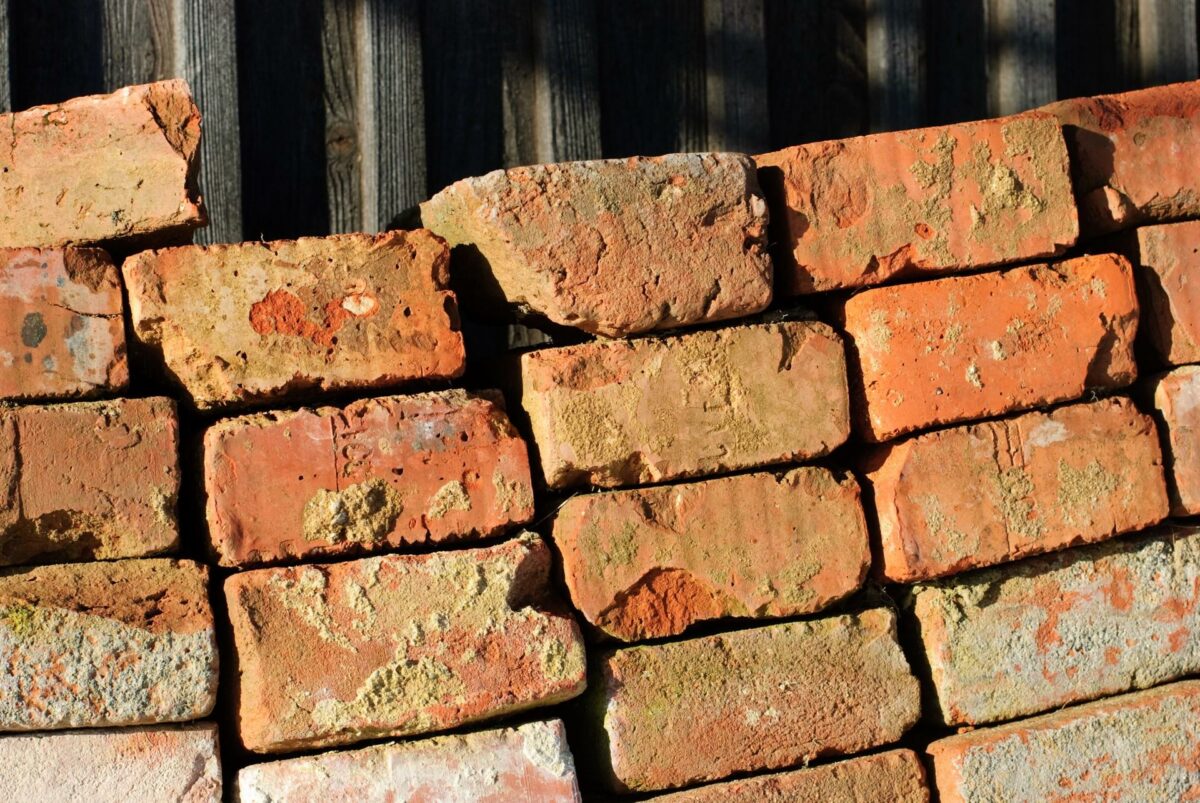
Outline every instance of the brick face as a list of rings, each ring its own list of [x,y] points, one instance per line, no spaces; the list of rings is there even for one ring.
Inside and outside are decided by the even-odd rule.
[[[867,440],[880,441],[923,428],[1018,411],[1038,405],[1080,398],[1088,389],[1108,389],[1126,386],[1137,376],[1132,349],[1139,314],[1130,265],[1123,257],[1105,254],[993,273],[869,290],[851,298],[843,308],[844,326],[852,342],[859,432]]]
[[[458,181],[421,205],[422,223],[454,245],[470,245],[456,253],[456,268],[472,286],[495,284],[503,300],[543,315],[553,322],[612,337],[755,314],[770,304],[773,272],[765,250],[767,212],[750,158],[739,154],[707,153],[527,166]]]
[[[521,357],[522,404],[529,416],[547,485],[557,488],[588,483],[612,487],[696,476],[823,456],[844,441],[850,429],[843,344],[830,327],[820,323],[788,322],[736,327],[672,337],[611,343],[592,343],[528,353]]]
[[[1126,399],[1115,398],[1087,404],[1068,405],[1049,413],[1032,412],[1009,419],[926,433],[881,449],[870,475],[881,540],[881,577],[894,582],[913,582],[1102,539],[1156,524],[1168,515],[1168,502],[1157,432],[1153,421]]]
[[[1145,307],[1144,316],[1146,335],[1164,364],[1174,365],[1200,361],[1200,289],[1191,278],[1200,267],[1200,220],[1181,223],[1144,227],[1137,230],[1139,265],[1139,290]]]
[[[533,517],[533,496],[526,446],[499,405],[490,399],[457,391],[368,399],[340,408],[329,407],[243,416],[222,421],[208,430],[205,437],[205,477],[209,531],[213,549],[222,565],[246,565],[282,559],[378,551],[389,548],[439,544],[457,539],[494,535]]]
[[[677,635],[697,621],[727,617],[781,617],[815,612],[859,589],[871,559],[857,483],[850,477],[838,478],[824,468],[798,468],[782,474],[756,473],[692,483],[571,497],[559,508],[553,530],[572,600],[588,620],[607,634],[628,641]]]
[[[1153,403],[1164,431],[1172,516],[1186,516],[1200,514],[1200,440],[1197,436],[1200,425],[1200,366],[1183,366],[1159,377],[1152,384]]]

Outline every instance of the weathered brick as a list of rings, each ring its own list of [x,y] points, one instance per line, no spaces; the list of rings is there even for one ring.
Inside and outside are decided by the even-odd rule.
[[[786,462],[824,455],[848,438],[849,422],[845,359],[842,342],[829,326],[815,322],[793,322],[734,327],[672,337],[616,342],[598,342],[530,352],[521,356],[522,404],[528,413],[546,481],[552,488],[589,483],[606,487],[673,479]]]
[[[499,534],[512,525],[528,521],[533,516],[533,495],[526,447],[499,404],[484,397],[454,390],[435,393],[365,399],[346,406],[264,413],[223,420],[205,434],[205,476],[209,531],[213,549],[222,565],[235,566],[282,559],[362,552]]]
[[[460,180],[421,205],[422,223],[457,247],[454,264],[469,285],[494,287],[501,299],[560,323],[609,337],[726,319],[758,312],[771,303],[773,270],[765,249],[767,206],[760,194],[752,160],[741,154],[708,153],[591,161],[521,167]]]
[[[869,473],[881,539],[881,577],[899,583],[932,578],[1088,542],[1098,541],[1156,524],[1167,516],[1169,507],[1155,422],[1122,397],[1067,406],[1048,413],[1032,412],[1016,417],[927,433],[881,448]]]
[[[0,737],[0,799],[30,803],[62,803],[66,801],[126,801],[130,803],[160,803],[167,800],[182,803],[221,803],[222,785],[217,726],[206,722],[195,725],[88,730]]]
[[[1167,476],[1171,502],[1171,514],[1177,516],[1200,515],[1200,366],[1184,366],[1158,377],[1153,384],[1153,401],[1165,433]]]
[[[653,797],[657,803],[816,803],[863,803],[867,801],[894,803],[927,803],[929,799],[924,770],[917,755],[910,750],[903,749],[855,758],[815,767],[719,783]]]
[[[119,391],[129,383],[123,316],[123,304],[118,271],[104,251],[90,248],[43,249],[27,248],[0,249],[0,399],[22,400],[85,397]]]
[[[0,116],[0,124],[10,145],[0,157],[0,247],[35,247],[147,238],[178,238],[207,223],[195,181],[200,133],[200,116],[185,81],[172,80],[121,89],[113,94],[84,97]]]
[[[71,564],[12,570],[0,574],[0,662],[6,669],[0,676],[0,730],[31,730],[128,725],[191,720],[207,715],[214,706],[217,683],[217,652],[212,611],[207,598],[207,568],[189,561],[147,559],[103,563]]]
[[[174,402],[166,398],[146,398],[0,409],[0,565],[138,557],[166,553],[178,547],[179,537],[175,506],[180,482],[178,454],[178,427]]]
[[[812,613],[858,590],[870,564],[870,552],[858,486],[852,477],[838,478],[824,468],[798,468],[782,474],[758,473],[677,485],[574,496],[559,508],[553,531],[573,603],[590,622],[609,635],[628,641],[676,635],[698,621],[727,617],[778,617]]]
[[[918,429],[1023,410],[1038,405],[1080,398],[1088,389],[1110,389],[1130,384],[1137,374],[1132,349],[1139,314],[1130,265],[1123,257],[1105,254],[993,273],[868,290],[853,297],[844,305],[844,322],[856,355],[857,425],[866,439],[879,442]]]
[[[460,801],[580,801],[573,762],[561,720],[528,723],[517,727],[370,746],[365,748],[253,765],[238,772],[237,789],[239,803],[318,803],[363,800]]]
[[[409,381],[452,378],[462,373],[465,359],[453,293],[447,290],[448,250],[441,240],[422,230],[374,235],[354,234],[283,241],[172,248],[138,253],[122,265],[136,337],[162,354],[168,369],[201,408],[274,400],[312,389],[387,388]]]
[[[982,267],[1059,254],[1076,241],[1078,227],[1069,174],[1067,151],[1059,125],[1049,115],[1027,115],[942,127],[887,133],[802,145],[757,157],[760,179],[773,209],[772,240],[780,244],[775,255],[782,290],[795,294],[877,284],[895,278]]]
[[[1161,360],[1168,366],[1200,361],[1200,289],[1192,278],[1200,268],[1200,220],[1181,223],[1144,227],[1137,230],[1139,261],[1138,284],[1144,311],[1144,323],[1148,338]]]
[[[929,745],[936,785],[942,803],[990,800],[1067,801],[1105,801],[1109,803],[1171,802],[1200,799],[1200,681],[1187,681],[1074,707],[1043,716],[945,738]]]
[[[1200,642],[1192,636],[1200,625],[1200,529],[1173,527],[1154,535],[1093,545],[916,587],[912,604],[933,679],[933,714],[947,724],[981,724],[1043,712],[1066,704],[1155,685],[1200,670]]]
[[[572,618],[554,611],[549,599],[550,550],[534,534],[527,534],[490,548],[407,556],[390,555],[334,564],[257,570],[231,576],[225,586],[240,675],[238,725],[243,744],[252,751],[269,752],[346,744],[363,739],[426,733],[570,698],[583,690],[585,675],[583,643]]]
[[[1040,110],[1054,115],[1063,125],[1071,163],[1081,227],[1085,234],[1096,234],[1150,221],[1166,221],[1200,214],[1200,180],[1194,167],[1200,160],[1200,81],[1148,88],[1122,94],[1067,100],[1045,106]]]
[[[607,743],[609,783],[620,792],[658,790],[723,778],[737,772],[783,768],[817,757],[853,753],[897,740],[919,718],[919,690],[896,640],[894,614],[881,607],[857,614],[770,626],[659,645],[627,648],[602,657],[589,701],[594,725],[603,728],[599,744]]]

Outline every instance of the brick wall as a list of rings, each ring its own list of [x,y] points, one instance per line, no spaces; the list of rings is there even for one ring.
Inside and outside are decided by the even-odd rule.
[[[200,247],[188,243],[206,216],[195,174],[201,120],[184,84],[175,80],[8,115],[0,175],[0,798],[16,800],[572,800],[630,796],[680,801],[1185,800],[1200,789],[1200,527],[1200,289],[1200,178],[1200,82],[1062,103],[1011,118],[804,145],[765,155],[697,154],[523,167],[457,182],[421,205],[423,229]]]

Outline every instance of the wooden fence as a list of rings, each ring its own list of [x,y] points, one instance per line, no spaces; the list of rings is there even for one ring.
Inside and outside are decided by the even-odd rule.
[[[216,242],[381,228],[408,206],[458,178],[520,163],[708,149],[758,151],[801,142],[1014,112],[1055,99],[1197,78],[1197,0],[41,0],[0,0],[0,108],[21,108],[169,76],[188,78],[204,114],[202,184],[214,224],[200,239]]]

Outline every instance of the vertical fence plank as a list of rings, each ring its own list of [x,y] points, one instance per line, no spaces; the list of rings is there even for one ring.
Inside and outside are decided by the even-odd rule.
[[[870,99],[870,123],[872,131],[889,131],[919,127],[926,118],[925,101],[925,57],[924,0],[867,0],[866,15],[866,43],[868,80]]]
[[[927,44],[927,60],[926,71],[928,112],[927,123],[945,124],[985,118],[988,114],[988,73],[987,69],[986,0],[926,0]]]
[[[760,152],[769,148],[769,117],[768,110],[767,59],[763,0],[705,0],[704,15],[706,53],[707,147],[712,150]]]
[[[326,191],[329,206],[329,230],[335,234],[361,230],[363,220],[362,169],[359,135],[364,125],[370,125],[370,121],[360,119],[359,92],[359,53],[361,5],[357,0],[324,0],[321,30],[324,118],[325,171]]]
[[[173,63],[172,9],[169,0],[102,0],[101,53],[104,90],[111,91],[124,86],[149,82],[170,76]]]
[[[9,0],[0,0],[0,113],[12,110],[12,103],[10,87],[9,8]]]
[[[995,116],[1015,113],[1053,101],[1057,94],[1055,42],[1055,3],[1051,0],[988,0],[986,23],[987,27],[989,66],[989,112]]]
[[[93,0],[64,0],[59,3],[33,2],[14,2],[10,4],[11,90],[13,108],[21,109],[40,104],[56,103],[73,97],[102,92],[104,87],[101,52],[101,7]]]
[[[1138,0],[1056,0],[1057,93],[1060,99],[1125,91],[1139,85],[1137,6]]]
[[[1140,51],[1141,84],[1147,86],[1194,79],[1198,76],[1197,23],[1196,0],[1138,0],[1138,24]]]
[[[535,21],[538,15],[537,0],[509,0],[504,18],[501,59],[501,93],[503,140],[503,163],[505,167],[540,163],[538,133],[540,126],[535,62],[538,60],[538,41],[534,33]]]
[[[598,158],[602,153],[596,0],[540,0],[541,12],[537,32],[540,44],[539,50],[537,91],[542,105],[548,108],[541,139],[549,146],[539,152],[540,161],[559,161]]]

